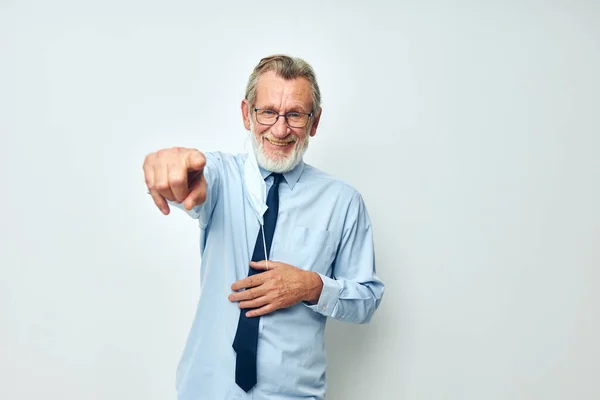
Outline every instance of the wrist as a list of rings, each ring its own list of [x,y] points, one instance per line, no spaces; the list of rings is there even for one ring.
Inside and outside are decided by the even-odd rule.
[[[308,285],[307,297],[303,300],[312,305],[317,304],[319,300],[323,287],[323,283],[321,278],[318,273],[314,272],[307,271],[307,277]]]

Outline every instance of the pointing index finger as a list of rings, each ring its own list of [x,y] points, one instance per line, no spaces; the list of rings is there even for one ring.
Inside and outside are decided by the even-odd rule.
[[[185,165],[188,172],[199,171],[203,171],[201,170],[205,167],[206,161],[205,157],[200,151],[194,150],[188,153],[185,158]]]

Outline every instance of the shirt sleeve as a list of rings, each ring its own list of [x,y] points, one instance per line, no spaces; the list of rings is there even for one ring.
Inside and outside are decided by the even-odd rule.
[[[212,215],[218,196],[221,179],[219,173],[220,170],[219,165],[221,162],[221,158],[218,153],[204,153],[206,160],[206,164],[203,173],[207,183],[207,194],[205,202],[202,204],[194,207],[190,210],[185,209],[183,202],[179,203],[174,201],[167,200],[168,204],[182,210],[191,217],[199,220],[199,224],[202,229],[206,228]]]
[[[337,255],[334,261],[332,278],[319,273],[323,284],[322,292],[316,305],[304,304],[315,311],[327,316],[343,321],[357,323],[365,323],[369,322],[380,303],[384,292],[384,284],[376,275],[374,248],[371,223],[365,206],[360,194],[356,193],[351,202],[345,219],[342,237],[338,247]]]

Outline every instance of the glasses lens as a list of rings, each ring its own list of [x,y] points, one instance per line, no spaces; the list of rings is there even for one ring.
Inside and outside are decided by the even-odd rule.
[[[300,128],[301,128],[305,127],[308,121],[309,116],[305,114],[297,113],[289,113],[286,115],[288,123],[291,127]]]
[[[278,114],[271,110],[258,110],[256,116],[257,114],[257,119],[259,123],[267,125],[271,125],[275,123],[277,119],[278,115]]]

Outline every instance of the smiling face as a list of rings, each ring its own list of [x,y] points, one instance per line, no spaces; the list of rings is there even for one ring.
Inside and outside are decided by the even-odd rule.
[[[255,104],[249,104],[247,100],[242,100],[242,113],[244,125],[251,133],[258,164],[263,168],[270,171],[282,173],[293,169],[300,161],[307,148],[309,137],[315,136],[320,116],[320,110],[310,118],[306,127],[300,128],[293,128],[288,126],[283,116],[279,117],[276,123],[271,126],[262,125],[257,120],[254,108],[273,110],[277,113],[282,114],[293,112],[312,113],[312,95],[310,82],[304,78],[286,80],[278,76],[271,70],[261,75],[257,83]]]

